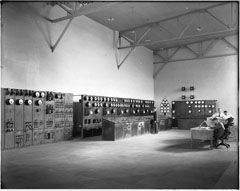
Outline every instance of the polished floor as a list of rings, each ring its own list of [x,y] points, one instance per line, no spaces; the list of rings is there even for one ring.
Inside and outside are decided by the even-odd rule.
[[[190,144],[190,130],[172,130],[162,131],[157,134],[149,134],[117,141],[103,141],[98,137],[89,138],[82,140],[78,139],[57,143],[33,146],[26,148],[7,150],[2,151],[1,155],[2,169],[2,180],[7,188],[12,189],[73,189],[161,189],[238,189],[238,142],[230,142],[231,147],[228,149],[221,147],[217,149],[209,149],[208,143],[196,141],[192,150]]]

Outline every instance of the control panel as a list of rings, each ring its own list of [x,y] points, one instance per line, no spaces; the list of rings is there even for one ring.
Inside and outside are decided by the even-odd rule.
[[[14,89],[11,89],[5,88],[3,89],[2,90],[2,110],[1,114],[2,126],[2,134],[4,135],[2,145],[5,149],[12,148],[14,148],[15,144],[15,139],[14,141],[15,133],[15,121],[14,123],[15,118],[14,114],[15,108],[14,110],[15,102],[15,93]]]
[[[45,107],[45,100],[46,92],[40,91],[33,91],[33,145],[39,144],[43,143],[43,136],[45,123],[44,119],[45,113],[44,109]]]
[[[81,136],[86,137],[98,135],[101,135],[102,129],[102,118],[117,117],[123,117],[144,116],[148,116],[153,114],[154,101],[126,98],[107,97],[103,96],[86,95],[82,95],[80,102],[82,107],[81,112],[82,116],[74,116],[82,120],[81,124],[77,126],[81,126]],[[128,134],[126,129],[126,135]]]
[[[64,140],[68,140],[72,138],[73,134],[73,94],[67,93],[65,94],[64,109],[65,116],[64,133]]]
[[[33,94],[32,90],[24,90],[24,94],[23,101],[24,99],[23,114],[23,123],[24,127],[23,128],[23,132],[24,146],[28,146],[32,145],[33,135],[33,121],[32,123],[33,117],[33,99],[32,94]]]
[[[54,127],[55,129],[55,108],[54,93],[50,91],[48,91],[46,92],[45,101],[45,107],[44,111],[45,115],[44,117],[45,121],[45,125],[43,138],[44,143],[50,143],[54,142],[55,132]]]
[[[53,142],[56,141],[64,140],[64,129],[66,130],[67,140],[72,136],[73,116],[73,111],[72,107],[73,103],[73,94],[66,94],[69,95],[65,103],[65,93],[57,93],[50,91],[43,91],[16,89],[2,88],[1,95],[1,102],[2,100],[1,109],[1,149],[7,149]],[[55,136],[57,133],[57,137]]]
[[[193,127],[197,126],[204,120],[208,117],[209,117],[216,112],[217,102],[216,100],[188,100],[186,101],[172,101],[172,112],[173,126],[177,126],[181,129],[189,129]]]
[[[65,100],[64,96],[66,96],[62,93],[55,93],[55,141],[60,141],[64,140],[64,130],[65,116],[65,112],[64,107],[65,109],[64,98]]]

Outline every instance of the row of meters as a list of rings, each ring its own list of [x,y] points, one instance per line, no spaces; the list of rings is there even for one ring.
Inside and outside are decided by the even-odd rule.
[[[105,103],[97,102],[89,103],[91,102],[86,102],[85,105],[87,107],[117,107],[119,108],[124,107],[135,108],[133,107],[138,108],[150,108],[150,105],[145,105],[133,104],[113,103]]]
[[[184,102],[188,105],[189,104],[196,104],[196,105],[200,104],[204,105],[205,103],[205,102],[203,99],[202,101],[200,100],[198,101],[188,101]],[[172,104],[175,104],[175,101],[172,101]]]
[[[118,102],[131,103],[135,103],[144,104],[142,103],[149,104],[154,104],[154,101],[146,100],[128,99],[130,98],[117,98],[109,97],[93,96],[83,96],[83,100],[86,101],[94,101],[109,102]]]
[[[15,98],[17,99],[12,98],[8,98],[5,103],[8,105],[13,105],[15,103],[17,105],[24,105],[22,104],[28,105],[32,105],[33,103],[32,99],[31,98],[27,99],[24,102],[24,99],[20,98]],[[35,92],[33,97],[37,98],[43,98],[45,97],[45,93],[43,92],[39,93],[41,92]],[[38,105],[39,106],[43,104],[43,101],[40,99],[39,100],[35,100],[35,105]],[[49,97],[46,97],[46,101],[51,101],[54,99],[49,99]],[[17,96],[25,96],[23,95],[19,95],[15,94]],[[12,94],[10,95],[14,96],[14,94]],[[60,99],[64,99],[62,98],[64,97],[60,98]],[[5,94],[8,95],[9,95],[9,94]]]
[[[31,96],[37,98],[45,98],[46,96],[47,101],[53,100],[55,98],[59,99],[63,99],[64,98],[64,94],[56,92],[49,91],[43,92],[45,91],[41,91],[27,90],[19,89],[5,88],[6,92],[5,90],[5,95],[9,95],[24,96]]]

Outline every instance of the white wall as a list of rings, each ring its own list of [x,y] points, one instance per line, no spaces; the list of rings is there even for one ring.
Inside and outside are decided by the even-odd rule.
[[[26,3],[5,3],[2,8],[2,17],[3,21],[2,36],[2,87],[30,89],[37,90],[48,90],[66,92],[71,92],[75,94],[87,94],[147,99],[153,99],[153,60],[152,51],[143,47],[136,48],[119,70],[117,68],[113,46],[113,31],[84,16],[75,18],[65,34],[54,52],[51,52],[49,45],[55,43],[67,22],[66,21],[52,24],[39,17],[36,11]],[[30,5],[41,11],[41,14],[51,17],[58,15],[64,16],[56,7],[52,8],[41,3],[33,3]],[[125,54],[121,53],[122,57]]]
[[[185,94],[188,98],[190,94],[194,94],[196,100],[217,100],[219,105],[223,110],[227,110],[235,116],[237,123],[238,119],[238,56],[226,56],[222,57],[203,59],[173,62],[169,62],[159,73],[156,77],[154,81],[154,93],[156,104],[158,108],[164,96],[170,101],[177,100],[181,100],[181,95]],[[208,52],[208,56],[212,54],[221,53],[228,53],[233,51],[226,47],[225,43],[218,42],[210,52]],[[173,59],[184,58],[191,56],[187,50],[178,52]],[[182,92],[180,88],[184,85],[187,89],[187,92]],[[192,92],[189,91],[189,87],[193,85],[196,89]],[[156,72],[159,66],[155,66],[155,70]]]

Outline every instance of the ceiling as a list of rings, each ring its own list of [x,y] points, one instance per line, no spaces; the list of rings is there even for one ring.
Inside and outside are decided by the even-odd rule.
[[[113,30],[119,31],[120,35],[136,46],[144,46],[154,51],[164,48],[172,47],[220,37],[235,34],[238,27],[238,3],[214,2],[119,2],[99,11],[88,14],[86,16],[100,23]]]
[[[144,46],[154,51],[158,51],[162,49],[182,46],[211,39],[215,39],[238,34],[238,2],[219,2],[209,1],[199,2],[195,1],[173,2],[163,2],[159,1],[149,2],[145,1],[139,2],[80,2],[56,2],[58,1],[48,3],[62,10],[65,14],[53,20],[47,19],[53,23],[65,20],[70,20],[75,17],[84,15],[93,20],[119,33],[119,39],[124,39],[128,41],[130,45],[124,46],[118,43],[118,49],[122,49],[140,46]]]

